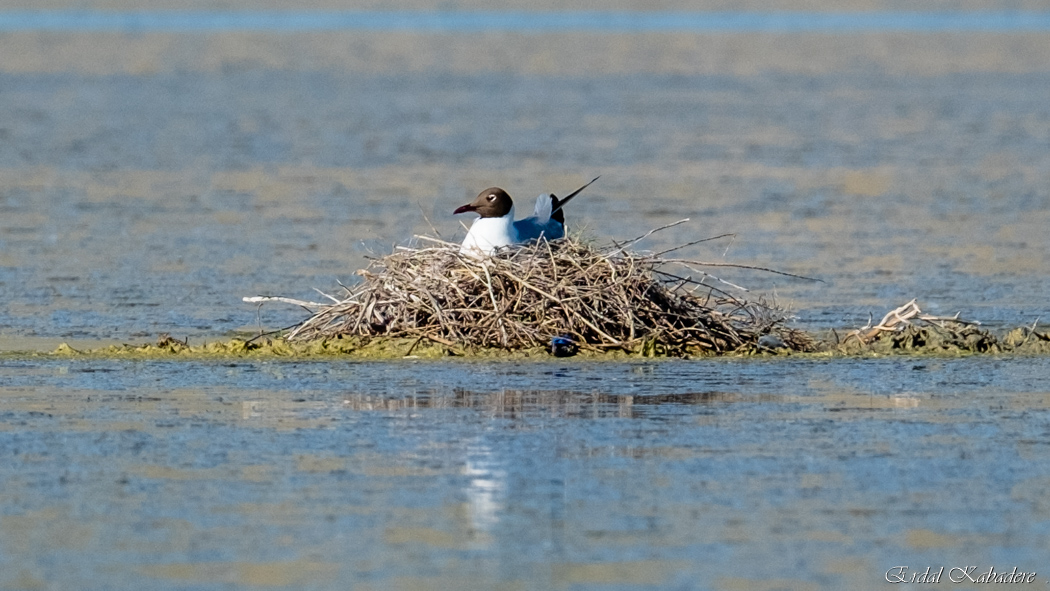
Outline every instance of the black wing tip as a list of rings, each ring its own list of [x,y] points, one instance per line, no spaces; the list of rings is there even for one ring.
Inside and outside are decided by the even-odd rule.
[[[561,207],[565,205],[571,199],[588,187],[600,178],[600,174],[589,182],[577,189],[560,201],[556,200],[555,204],[555,211],[559,211]]]

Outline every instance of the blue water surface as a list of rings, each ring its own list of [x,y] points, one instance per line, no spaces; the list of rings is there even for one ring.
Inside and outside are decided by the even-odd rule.
[[[510,12],[280,11],[223,12],[217,11],[156,11],[110,12],[74,11],[0,11],[0,31],[108,31],[141,32],[276,31],[337,31],[341,30],[447,32],[506,31],[529,32],[589,31],[598,32],[765,32],[788,33],[826,32],[972,32],[979,31],[1002,32],[1050,31],[1050,12],[861,12],[841,13],[809,12],[633,12],[623,11],[553,12]]]

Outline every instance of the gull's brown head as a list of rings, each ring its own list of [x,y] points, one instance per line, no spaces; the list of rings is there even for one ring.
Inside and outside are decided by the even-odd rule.
[[[455,214],[470,212],[476,212],[483,218],[496,218],[505,216],[510,211],[513,206],[513,202],[509,194],[501,188],[495,187],[491,187],[481,192],[471,203],[461,206],[454,211]]]

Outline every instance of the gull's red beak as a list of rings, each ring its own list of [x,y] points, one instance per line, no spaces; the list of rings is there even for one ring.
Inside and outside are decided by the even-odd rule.
[[[477,209],[477,207],[471,204],[467,204],[460,207],[456,209],[453,213],[458,214],[468,212],[475,212]]]

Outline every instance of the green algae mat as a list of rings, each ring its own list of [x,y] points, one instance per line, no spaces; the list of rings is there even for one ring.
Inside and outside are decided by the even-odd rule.
[[[418,339],[394,338],[385,339],[335,338],[302,343],[291,343],[279,337],[247,339],[236,338],[194,345],[165,335],[153,344],[128,344],[79,349],[63,344],[49,354],[59,356],[117,357],[146,359],[247,357],[252,358],[289,358],[293,359],[341,357],[366,360],[425,359],[462,358],[471,359],[535,359],[554,358],[546,348],[538,347],[515,349],[488,348],[464,349]],[[920,326],[912,324],[896,331],[882,331],[867,341],[851,332],[844,337],[833,331],[824,338],[813,337],[811,351],[797,351],[785,346],[767,346],[751,344],[721,355],[735,357],[762,356],[783,356],[823,358],[896,355],[933,356],[959,356],[988,354],[1011,355],[1050,355],[1050,332],[1020,327],[998,335],[971,325],[951,326],[928,325]],[[694,354],[668,355],[657,342],[637,350],[581,348],[575,358],[597,360],[619,360],[633,358],[691,358],[716,356],[701,350]]]

